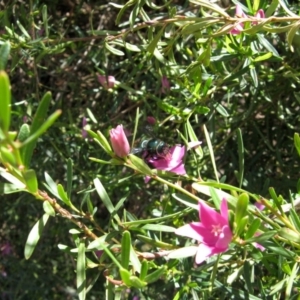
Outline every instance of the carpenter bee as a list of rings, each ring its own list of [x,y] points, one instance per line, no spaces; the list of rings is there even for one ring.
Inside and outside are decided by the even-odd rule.
[[[131,153],[135,154],[139,153],[143,153],[144,159],[152,158],[156,159],[161,158],[167,159],[167,161],[170,157],[170,149],[169,145],[165,142],[157,138],[152,138],[150,139],[146,139],[142,140],[138,148],[133,148],[131,152]]]
[[[160,158],[169,160],[170,158],[170,149],[169,145],[165,142],[158,138],[153,137],[153,128],[149,125],[144,128],[144,129],[151,138],[146,138],[142,139],[138,147],[137,148],[133,148],[131,152],[133,154],[142,153],[142,155],[145,160],[152,159],[160,159]]]

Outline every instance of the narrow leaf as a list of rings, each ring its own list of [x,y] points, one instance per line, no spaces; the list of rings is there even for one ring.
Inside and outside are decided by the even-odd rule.
[[[99,196],[108,210],[111,215],[113,213],[115,209],[114,206],[111,201],[104,187],[101,182],[97,177],[95,180],[94,178],[94,184],[97,192]]]
[[[26,243],[24,253],[26,259],[29,259],[31,256],[40,238],[44,228],[49,218],[49,216],[48,214],[44,214],[41,219],[39,219],[37,223],[34,225],[29,234]]]
[[[78,250],[77,265],[76,269],[77,273],[77,292],[80,300],[85,300],[86,296],[86,273],[85,250],[85,246],[84,242],[81,242],[79,245]]]
[[[10,43],[7,41],[1,46],[0,51],[0,70],[4,70],[6,66],[10,52],[10,47],[11,49]]]
[[[121,251],[121,264],[124,269],[128,269],[130,260],[131,239],[131,236],[129,231],[124,231],[122,236]]]
[[[57,191],[60,197],[65,204],[69,206],[72,206],[72,204],[70,200],[67,195],[67,194],[64,189],[62,185],[60,184],[58,184],[57,187]]]
[[[118,56],[124,56],[125,54],[124,52],[115,48],[111,46],[107,43],[105,43],[105,48],[111,52],[112,53]]]
[[[47,92],[43,97],[34,116],[30,130],[31,134],[34,134],[41,126],[43,122],[46,117],[48,109],[51,99],[51,93]],[[26,167],[29,167],[30,162],[36,143],[36,141],[32,141],[32,142],[27,144],[25,147],[24,143],[21,149],[21,154],[23,162]],[[29,136],[28,132],[27,134],[26,132],[27,137],[22,138],[22,142],[24,142]]]
[[[163,34],[164,33],[165,27],[163,27],[156,35],[150,43],[147,48],[147,51],[152,54],[153,54],[158,42]]]
[[[58,110],[51,115],[49,117],[35,133],[31,132],[32,133],[29,138],[24,141],[23,145],[27,145],[32,142],[34,142],[50,127],[51,127],[56,120],[61,114],[63,112],[60,110]]]
[[[11,101],[10,84],[8,76],[5,71],[0,71],[0,127],[4,133],[5,135],[9,131],[11,112]]]
[[[30,193],[35,194],[38,192],[38,184],[36,174],[34,170],[30,169],[31,170],[27,170],[23,173],[23,177],[26,183],[27,188]]]
[[[73,173],[73,162],[71,158],[69,158],[67,162],[67,196],[70,200],[71,196],[72,187]]]

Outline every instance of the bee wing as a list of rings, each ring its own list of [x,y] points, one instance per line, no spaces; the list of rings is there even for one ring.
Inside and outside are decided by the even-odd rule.
[[[133,148],[130,153],[133,154],[135,154],[143,152],[145,150],[142,148]]]

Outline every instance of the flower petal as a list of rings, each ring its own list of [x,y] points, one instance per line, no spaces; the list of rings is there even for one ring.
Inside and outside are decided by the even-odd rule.
[[[110,138],[112,146],[113,149],[115,154],[120,157],[124,157],[128,155],[130,151],[130,146],[125,133],[122,125],[118,125],[115,129],[111,129],[110,132]]]
[[[209,257],[213,255],[213,249],[205,244],[200,244],[198,248],[195,260],[197,264],[201,264],[203,262]]]
[[[228,224],[229,220],[228,222],[228,206],[227,202],[225,198],[223,198],[220,206],[220,212],[223,219],[226,224]]]
[[[204,201],[199,201],[199,216],[202,223],[204,227],[211,228],[212,225],[214,225],[218,224],[223,226],[228,224],[224,221],[224,220],[222,216],[211,207],[207,205]]]
[[[198,229],[203,226],[202,225],[202,224],[198,222],[192,222],[192,223],[184,225],[185,226],[180,227],[175,230],[175,234],[187,237],[194,239],[198,241],[202,241],[202,237],[203,236],[199,235]]]

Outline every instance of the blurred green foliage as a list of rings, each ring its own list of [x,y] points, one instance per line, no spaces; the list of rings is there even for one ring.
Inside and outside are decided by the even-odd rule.
[[[180,19],[175,22],[166,21],[179,16],[192,17],[206,17],[207,10],[186,1],[134,1],[120,13],[120,7],[125,1],[113,5],[106,1],[31,1],[27,3],[15,1],[0,4],[1,45],[8,40],[11,46],[10,56],[5,68],[11,81],[12,99],[11,130],[19,131],[24,122],[31,124],[40,102],[47,91],[53,93],[48,115],[58,110],[62,111],[61,116],[47,132],[39,138],[33,153],[30,168],[35,170],[39,183],[45,182],[44,172],[49,173],[55,182],[67,186],[67,162],[70,157],[73,163],[72,188],[72,203],[87,210],[89,200],[97,210],[95,217],[100,227],[105,228],[111,219],[93,187],[94,176],[100,178],[114,206],[124,197],[126,210],[141,219],[153,218],[157,212],[169,214],[183,209],[169,196],[173,192],[151,181],[146,189],[143,177],[134,177],[131,170],[122,167],[94,163],[89,157],[108,160],[109,156],[89,138],[82,138],[82,119],[87,117],[89,129],[99,130],[107,136],[109,129],[121,123],[132,135],[136,122],[136,110],[140,112],[136,139],[142,135],[147,116],[154,116],[158,121],[155,135],[171,144],[184,143],[178,131],[188,138],[188,120],[199,140],[203,140],[203,159],[187,156],[186,167],[188,175],[205,179],[215,179],[215,174],[202,125],[207,127],[213,148],[219,181],[241,187],[251,193],[269,197],[269,187],[275,187],[277,194],[288,200],[291,192],[295,194],[300,172],[299,158],[293,142],[294,133],[300,132],[299,48],[299,30],[295,32],[293,42],[288,41],[285,33],[260,32],[240,38],[228,34],[212,36],[222,26],[217,24],[205,27],[183,27]],[[0,252],[8,242],[12,248],[9,254],[0,256],[0,299],[76,299],[76,254],[58,250],[58,244],[74,247],[76,238],[68,232],[75,227],[63,218],[51,218],[30,260],[24,260],[24,246],[31,228],[43,214],[41,204],[28,194],[19,193],[1,196],[0,229]],[[245,282],[239,278],[228,288],[217,282],[216,292],[200,291],[200,282],[209,281],[211,274],[201,265],[195,269],[191,260],[184,260],[181,267],[171,260],[167,262],[170,278],[163,278],[146,289],[144,299],[158,299],[189,299],[188,292],[202,293],[200,299],[229,299],[234,295],[241,300]],[[268,287],[285,277],[282,269],[277,269],[278,260],[266,263],[257,267],[255,276],[261,278]],[[105,278],[100,276],[94,288],[89,293],[86,299],[105,299]],[[117,79],[116,88],[107,90],[97,81],[97,74],[112,75]],[[244,161],[242,183],[238,174],[240,170],[239,151],[240,136],[242,136]],[[229,15],[234,16],[235,4],[223,0],[219,3]],[[171,90],[164,94],[161,89],[161,77],[166,75],[171,85]],[[123,299],[132,299],[134,295],[143,296],[134,289],[122,292]],[[296,14],[300,8],[298,1],[290,1],[288,8]],[[256,281],[250,291],[254,295],[263,288]],[[98,273],[96,269],[88,269],[86,278],[95,278]],[[271,2],[261,0],[258,7],[267,10]],[[218,278],[225,278],[228,272],[226,268],[218,270]],[[278,17],[287,15],[282,7],[275,12]],[[156,265],[166,264],[161,258],[154,261]],[[255,251],[256,260],[262,259],[261,252]],[[247,260],[244,272],[251,269]],[[242,1],[245,6],[253,1]],[[240,249],[236,256],[244,254]]]

